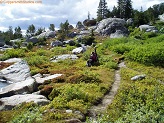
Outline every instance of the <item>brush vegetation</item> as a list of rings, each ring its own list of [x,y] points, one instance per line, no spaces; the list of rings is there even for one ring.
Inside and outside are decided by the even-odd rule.
[[[98,120],[98,122],[103,123],[116,122],[120,123],[139,122],[145,123],[147,122],[152,123],[156,122],[160,123],[164,122],[164,84],[161,82],[164,82],[164,35],[151,33],[144,33],[140,34],[139,30],[134,30],[128,38],[112,39],[105,39],[101,45],[97,44],[97,51],[99,58],[100,65],[98,66],[86,67],[86,61],[89,57],[91,51],[93,51],[93,46],[84,53],[79,55],[79,59],[75,61],[69,60],[60,61],[56,63],[50,62],[50,58],[51,58],[57,55],[65,54],[69,54],[75,46],[57,47],[48,51],[47,48],[38,48],[34,46],[32,49],[23,48],[17,49],[12,49],[5,51],[3,56],[0,57],[1,60],[17,57],[25,59],[29,64],[31,71],[31,75],[34,75],[38,73],[45,74],[55,74],[57,73],[64,74],[60,77],[47,81],[37,89],[44,95],[50,100],[50,104],[45,106],[41,106],[31,103],[22,104],[16,107],[11,111],[0,111],[0,122],[19,123],[41,123],[64,122],[66,119],[77,118],[81,120],[85,120],[80,115],[73,113],[66,113],[66,110],[70,109],[74,112],[79,111],[87,117],[88,110],[91,106],[99,103],[104,95],[109,91],[114,81],[115,69],[117,69],[120,59],[124,58],[127,68],[121,68],[121,84],[117,93],[111,105],[109,105],[107,110]],[[146,78],[144,80],[136,81],[131,81],[130,78],[139,74],[146,74]],[[86,122],[93,122],[89,118]],[[96,37],[97,42],[101,41]]]

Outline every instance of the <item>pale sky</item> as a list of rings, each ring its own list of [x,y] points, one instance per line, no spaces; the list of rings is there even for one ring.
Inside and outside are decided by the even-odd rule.
[[[88,12],[90,12],[90,17],[92,18],[96,18],[98,5],[100,0],[1,0],[0,3],[0,30],[3,31],[7,31],[9,26],[13,26],[13,31],[15,27],[20,26],[22,30],[27,30],[28,26],[32,24],[37,28],[35,29],[42,27],[48,28],[50,24],[54,24],[57,29],[62,21],[64,23],[67,19],[70,24],[77,25],[75,24],[79,21],[87,20]],[[151,6],[155,4],[158,4],[164,2],[164,0],[132,0],[132,3],[133,9],[140,9],[142,5],[144,10]],[[117,0],[106,0],[109,9],[112,10],[113,6],[117,6]],[[20,3],[14,3],[16,2],[22,2]]]

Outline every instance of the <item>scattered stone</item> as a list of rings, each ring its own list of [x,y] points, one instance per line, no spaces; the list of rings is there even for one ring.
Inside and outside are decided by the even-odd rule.
[[[66,54],[62,55],[56,56],[52,58],[51,59],[52,62],[56,62],[67,59],[75,60],[78,59],[77,55],[71,54]]]
[[[38,43],[39,41],[37,37],[33,37],[29,38],[25,41],[29,43],[30,42],[32,42],[34,44]]]
[[[139,27],[140,31],[153,32],[158,32],[157,28],[155,26],[145,25],[140,25]]]
[[[52,41],[50,45],[52,47],[64,46],[62,45],[64,44],[60,41],[56,40],[57,41]]]
[[[132,77],[131,80],[134,81],[145,79],[146,75],[139,75]]]
[[[66,110],[66,113],[72,113],[73,111],[69,109],[70,110]]]
[[[45,77],[44,77],[39,73],[40,74],[36,74],[35,76],[32,77],[35,78],[35,79],[38,84],[42,84],[47,80],[49,80],[62,76],[62,74],[59,74],[49,75]]]
[[[75,45],[75,41],[71,40],[66,40],[68,41],[63,41],[64,44],[69,44],[70,46],[74,46]]]
[[[39,105],[47,105],[49,103],[49,99],[48,101],[47,98],[41,95],[27,94],[25,95],[16,95],[9,97],[1,98],[0,101],[1,102],[0,107],[0,111],[5,110],[10,110],[16,106],[25,102],[33,102]]]
[[[74,54],[77,54],[84,53],[86,50],[87,49],[83,47],[79,47],[72,50],[73,55]]]

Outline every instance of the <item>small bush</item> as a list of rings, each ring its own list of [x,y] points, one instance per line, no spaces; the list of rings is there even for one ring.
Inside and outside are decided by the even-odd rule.
[[[5,60],[11,58],[20,58],[25,56],[25,52],[26,52],[28,51],[24,48],[25,49],[21,48],[23,49],[10,49],[5,51],[4,53],[5,54],[1,56],[0,59],[1,60]]]
[[[118,44],[117,46],[113,46],[111,49],[115,52],[119,54],[123,54],[122,55],[126,52],[128,52],[134,47],[127,44]]]
[[[118,67],[117,63],[115,62],[107,62],[104,67],[106,68],[113,69],[117,69]]]
[[[28,63],[30,66],[38,66],[38,67],[43,64],[47,63],[49,60],[47,57],[43,56],[34,55],[36,56],[26,57],[25,59]]]
[[[34,43],[30,42],[27,44],[27,49],[30,50],[33,48],[33,44]]]
[[[85,36],[84,39],[83,37],[81,42],[86,45],[92,45],[93,41],[94,43],[95,38],[91,36]]]

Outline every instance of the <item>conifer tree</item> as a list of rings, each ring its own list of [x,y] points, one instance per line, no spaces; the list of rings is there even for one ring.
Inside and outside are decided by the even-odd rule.
[[[20,27],[19,26],[15,28],[14,37],[14,39],[21,38],[22,38],[22,32]]]
[[[105,18],[106,18],[106,16],[108,13],[109,12],[107,8],[107,4],[106,0],[100,0],[97,12],[97,20],[100,21]]]
[[[119,17],[122,18],[128,18],[132,17],[133,8],[132,10],[132,4],[131,0],[118,0],[118,8],[117,6],[119,13]]]

